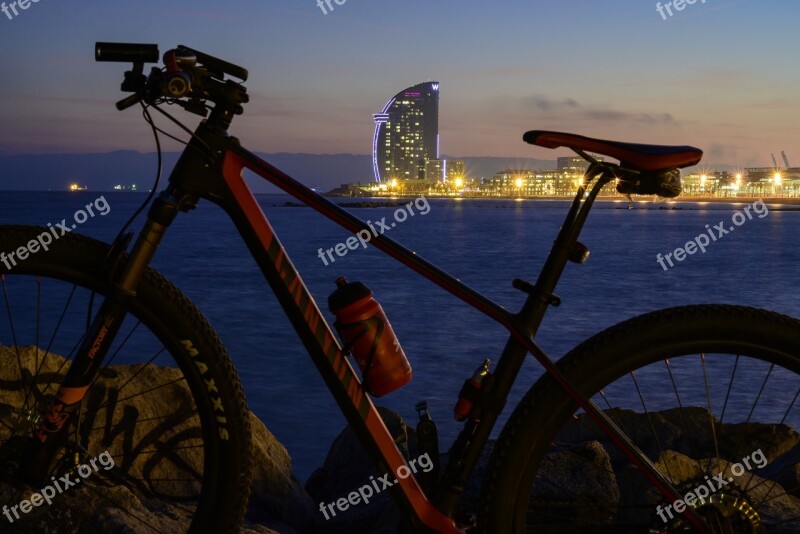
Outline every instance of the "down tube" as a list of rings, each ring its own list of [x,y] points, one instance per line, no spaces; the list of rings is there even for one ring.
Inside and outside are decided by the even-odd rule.
[[[345,416],[374,462],[385,473],[396,474],[399,467],[406,463],[395,442],[342,350],[316,303],[289,258],[242,176],[243,164],[238,158],[227,157],[222,171],[232,197],[222,205],[232,218],[250,250]],[[400,480],[389,489],[402,509],[414,515],[420,523],[435,531],[454,533],[461,532],[450,519],[439,512],[428,499],[413,476]]]

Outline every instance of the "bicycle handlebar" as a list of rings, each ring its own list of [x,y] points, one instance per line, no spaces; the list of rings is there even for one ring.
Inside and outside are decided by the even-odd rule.
[[[153,67],[147,77],[143,72],[145,62],[156,63],[159,59],[158,45],[127,43],[96,42],[95,61],[116,62],[132,62],[133,69],[126,72],[121,91],[135,93],[116,103],[117,109],[121,111],[143,101],[149,104],[165,99],[178,104],[188,111],[203,116],[207,113],[205,102],[210,100],[220,108],[220,114],[226,116],[224,123],[230,124],[229,115],[242,114],[241,105],[249,100],[244,87],[240,84],[226,79],[226,75],[246,81],[249,73],[246,69],[182,45],[170,50],[163,55],[164,69]]]

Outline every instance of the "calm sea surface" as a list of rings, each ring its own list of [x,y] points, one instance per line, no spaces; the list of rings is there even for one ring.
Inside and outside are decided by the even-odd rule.
[[[772,205],[765,218],[753,218],[709,246],[705,254],[694,254],[665,273],[656,261],[656,254],[670,252],[721,221],[729,228],[736,204],[669,204],[683,209],[658,209],[666,204],[638,203],[632,211],[623,203],[598,203],[581,240],[591,248],[591,260],[583,266],[569,265],[558,289],[563,305],[550,311],[538,340],[546,351],[557,358],[590,335],[631,316],[671,305],[711,302],[736,303],[768,308],[800,318],[800,211]],[[217,207],[205,202],[194,212],[178,217],[153,264],[197,303],[228,347],[244,384],[250,407],[289,450],[297,476],[303,481],[323,460],[333,439],[346,424],[231,223]],[[452,406],[463,381],[486,356],[495,360],[506,340],[502,329],[405,268],[395,264],[373,248],[353,250],[326,267],[316,254],[319,248],[332,248],[350,235],[308,208],[282,207],[288,196],[259,196],[259,201],[322,309],[338,275],[365,282],[382,303],[415,370],[410,385],[377,401],[416,423],[415,401],[427,399],[439,424],[443,448],[453,441],[458,427],[452,419]],[[518,310],[525,296],[510,286],[516,276],[533,282],[567,209],[566,201],[430,200],[430,213],[409,218],[387,233],[509,309]],[[44,224],[60,222],[101,194],[92,192],[0,192],[0,223]],[[145,196],[138,193],[103,193],[111,208],[109,215],[88,220],[78,231],[109,241]],[[512,405],[541,373],[531,360],[523,369],[508,405]],[[393,221],[394,208],[352,209],[362,219]]]

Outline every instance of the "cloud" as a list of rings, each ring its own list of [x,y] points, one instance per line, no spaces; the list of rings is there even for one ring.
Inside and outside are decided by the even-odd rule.
[[[729,152],[724,146],[720,144],[715,143],[710,145],[707,149],[704,149],[705,156],[707,161],[713,159],[716,161],[722,161],[722,158]]]
[[[530,97],[523,97],[519,99],[520,104],[516,109],[527,109],[534,108],[538,110],[535,118],[539,120],[584,121],[598,121],[608,123],[612,122],[619,123],[623,122],[640,125],[675,125],[676,121],[671,113],[650,113],[631,111],[621,111],[583,105],[573,98],[554,98],[543,95],[535,95]]]
[[[561,100],[556,100],[540,95],[536,95],[532,97],[524,97],[522,100],[522,104],[526,107],[535,107],[544,111],[548,111],[560,108],[576,108],[580,107],[580,104],[572,98],[568,98]]]
[[[610,122],[626,122],[650,125],[655,125],[676,124],[676,122],[670,113],[653,114],[647,113],[636,113],[607,110],[587,110],[580,113],[582,117],[588,120]]]

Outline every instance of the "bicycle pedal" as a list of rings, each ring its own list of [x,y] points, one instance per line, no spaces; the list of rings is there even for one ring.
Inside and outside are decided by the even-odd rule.
[[[428,457],[432,466],[427,472],[421,470],[417,471],[416,476],[421,486],[426,493],[432,493],[439,481],[441,463],[440,459],[438,429],[429,412],[429,406],[427,401],[418,402],[416,406],[419,417],[419,421],[416,429],[419,452],[419,457]]]

